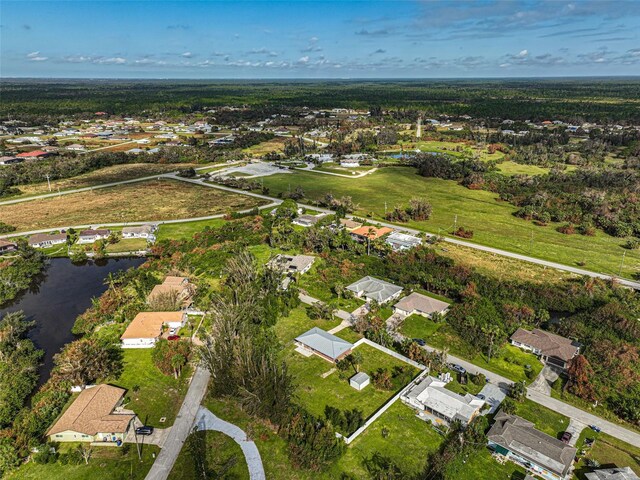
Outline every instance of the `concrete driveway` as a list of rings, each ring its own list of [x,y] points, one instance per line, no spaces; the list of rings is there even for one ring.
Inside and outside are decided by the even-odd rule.
[[[491,383],[487,383],[479,393],[479,394],[484,396],[484,399],[491,407],[487,414],[493,414],[499,407],[502,402],[505,398],[507,394],[507,392],[496,385]]]
[[[579,421],[572,418],[566,430],[566,431],[571,433],[572,437],[568,444],[571,446],[575,446],[578,439],[583,429],[587,427],[585,424]]]
[[[136,438],[135,429],[144,425],[137,416],[134,420],[133,424],[124,440],[125,443],[138,443],[146,445],[150,444],[158,446],[162,448],[170,431],[171,427],[165,428],[154,428],[152,435],[137,435],[137,440]]]

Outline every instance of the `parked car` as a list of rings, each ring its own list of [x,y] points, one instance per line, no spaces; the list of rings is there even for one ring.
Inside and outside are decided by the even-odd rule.
[[[169,330],[169,334],[171,335],[175,335],[177,331],[177,329],[176,328],[172,328]]]
[[[451,369],[463,375],[467,373],[466,369],[463,367],[457,364],[451,364]]]
[[[135,429],[136,436],[137,435],[147,436],[152,434],[154,430],[154,427],[150,426],[142,426]]]
[[[426,344],[426,342],[422,339],[418,338],[415,338],[411,340],[415,341],[414,342],[421,346],[425,346]]]
[[[589,425],[590,428],[597,433],[599,433],[601,432],[601,428],[595,425]]]
[[[572,433],[565,431],[562,436],[561,439],[561,441],[568,444],[570,441],[572,437]]]
[[[479,393],[475,396],[478,398],[482,400],[485,400],[486,398],[484,394]]]
[[[172,341],[179,340],[180,338],[180,336],[178,335],[169,335],[167,338],[167,340]]]

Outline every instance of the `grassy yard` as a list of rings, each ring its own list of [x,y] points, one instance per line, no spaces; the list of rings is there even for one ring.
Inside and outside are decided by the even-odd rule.
[[[195,164],[151,164],[145,163],[135,164],[120,165],[110,166],[81,175],[66,179],[55,180],[51,182],[51,188],[53,192],[69,190],[143,177],[164,173],[171,172],[190,167],[195,167]],[[22,185],[18,187],[23,196],[49,193],[49,188],[47,182],[27,185]]]
[[[341,323],[341,320],[337,318],[329,322],[325,320],[311,320],[307,314],[307,305],[303,304],[291,311],[290,315],[279,319],[275,327],[275,331],[279,341],[285,345],[294,340],[299,335],[314,327],[318,327],[325,330],[329,330]]]
[[[582,432],[576,444],[578,451],[578,455],[584,454],[576,465],[576,475],[579,480],[585,480],[585,474],[593,470],[585,464],[587,460],[594,460],[600,463],[603,468],[616,466],[621,467],[630,467],[636,474],[640,476],[640,446],[634,446],[623,442],[615,438],[603,433],[597,433],[586,427]],[[585,446],[585,441],[587,438],[596,440],[590,448]]]
[[[537,429],[555,438],[559,439],[569,425],[569,418],[552,410],[538,404],[530,400],[526,399],[522,402],[516,402],[516,414],[521,417],[534,423]]]
[[[529,383],[541,371],[543,366],[535,356],[510,345],[506,344],[496,351],[492,359],[488,362],[486,356],[477,352],[473,347],[462,340],[459,336],[446,322],[436,323],[425,317],[414,315],[407,318],[400,327],[399,332],[410,338],[420,338],[425,340],[427,344],[439,349],[448,348],[450,354],[463,358],[480,367],[494,372],[514,381],[525,381]],[[530,365],[532,372],[530,379],[525,372],[525,365]]]
[[[549,173],[549,168],[545,168],[534,165],[525,165],[516,163],[512,161],[505,161],[497,165],[499,171],[504,174],[510,176],[521,174],[528,175],[541,175]]]
[[[142,462],[138,458],[136,449],[133,445],[125,448],[105,447],[94,447],[92,457],[88,464],[72,465],[63,465],[59,462],[41,465],[31,462],[23,465],[6,478],[13,480],[81,480],[105,477],[114,480],[140,480],[144,479],[159,451],[158,447],[150,445],[145,445],[142,450]],[[77,444],[61,444],[60,452],[65,452],[72,448],[76,448]]]
[[[201,478],[203,468],[213,475],[215,471],[218,475],[214,478],[223,478],[229,480],[240,480],[249,479],[249,472],[244,455],[239,445],[231,438],[220,432],[210,431],[202,431],[191,434],[185,443],[169,476],[169,480],[189,480]]]
[[[280,137],[276,137],[272,139],[252,146],[244,149],[243,148],[242,152],[255,157],[260,157],[268,153],[273,152],[282,153],[284,148],[284,144],[287,139]]]
[[[367,345],[362,345],[356,348],[362,355],[364,360],[359,370],[370,375],[379,368],[386,368],[392,371],[396,366],[405,368],[406,374],[393,378],[393,389],[389,391],[378,389],[372,383],[362,391],[358,391],[351,387],[348,380],[356,371],[348,371],[342,378],[338,370],[323,378],[321,377],[335,366],[315,355],[305,357],[291,349],[288,359],[290,370],[297,385],[297,393],[299,402],[312,413],[323,418],[325,406],[329,405],[342,409],[358,408],[362,410],[365,418],[371,415],[398,391],[403,387],[418,373],[417,369],[378,350]],[[353,432],[340,432],[344,434],[350,434]]]
[[[151,357],[152,349],[124,349],[124,370],[122,374],[113,384],[126,389],[129,400],[126,407],[134,411],[144,424],[162,428],[172,425],[174,421],[188,387],[190,371],[187,367],[184,371],[181,378],[177,380],[172,376],[162,374],[153,363]],[[160,417],[166,417],[166,423],[160,423]]]
[[[142,238],[135,238],[131,239],[121,239],[117,243],[113,244],[106,244],[106,251],[109,253],[127,252],[134,251],[146,250],[148,246],[147,240]]]
[[[384,215],[384,204],[408,203],[413,196],[424,196],[432,203],[434,211],[431,220],[420,222],[410,222],[406,225],[434,233],[448,234],[452,231],[456,214],[458,225],[474,231],[473,242],[536,257],[606,273],[618,274],[624,241],[599,232],[593,237],[578,235],[567,236],[556,231],[557,224],[544,227],[538,227],[529,222],[514,216],[516,208],[508,203],[497,200],[496,195],[491,192],[467,189],[453,181],[418,176],[413,168],[391,167],[381,169],[367,176],[355,179],[330,176],[323,176],[308,172],[297,171],[292,174],[264,176],[264,186],[269,188],[272,195],[287,191],[289,184],[294,188],[300,185],[308,198],[318,200],[328,192],[336,196],[350,195],[359,206],[355,214],[364,216],[371,215],[373,219],[382,219]],[[640,260],[640,251],[627,251],[622,274],[628,276],[637,270]]]
[[[93,224],[97,225],[105,223],[177,219],[211,215],[250,208],[259,204],[259,200],[249,197],[178,181],[162,180],[156,180],[140,183],[130,184],[21,203],[2,207],[1,220],[17,227],[18,231],[25,231],[43,228],[53,228],[74,225]]]
[[[425,465],[427,456],[438,448],[444,438],[439,434],[427,423],[417,417],[411,409],[398,400],[363,433],[350,444],[345,454],[334,466],[329,472],[339,479],[342,472],[350,473],[357,478],[369,478],[362,462],[378,452],[396,462],[406,474],[412,475],[420,473]]]
[[[490,450],[486,448],[480,448],[467,456],[451,464],[447,471],[448,478],[464,480],[470,479],[495,480],[524,480],[525,476],[525,470],[521,467],[512,462],[499,463],[492,458]]]
[[[200,221],[165,224],[160,224],[157,235],[157,240],[184,240],[192,238],[194,234],[201,232],[205,227],[215,228],[219,227],[225,223],[225,220],[221,219],[202,220]]]
[[[318,271],[325,267],[325,261],[318,257],[309,271],[300,277],[299,283],[299,287],[313,297],[325,302],[330,302],[340,309],[351,312],[364,304],[364,300],[353,297],[349,298],[338,298],[332,290],[332,286],[320,277]],[[362,277],[357,272],[349,277],[341,279],[342,283],[346,286]]]

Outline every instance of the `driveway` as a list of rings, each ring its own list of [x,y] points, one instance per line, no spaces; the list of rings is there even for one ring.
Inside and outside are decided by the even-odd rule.
[[[506,390],[504,390],[493,384],[487,383],[479,393],[479,394],[484,396],[484,399],[491,407],[487,414],[493,414],[499,407],[502,402],[505,398],[507,394]]]
[[[142,426],[144,424],[136,417],[134,420],[133,426],[126,435],[124,442],[133,444],[138,443],[144,445],[158,445],[161,449],[164,445],[171,429],[171,427],[165,428],[155,428],[151,435],[135,435],[135,428]]]
[[[529,388],[533,390],[543,394],[549,396],[551,395],[552,385],[558,378],[558,374],[549,366],[545,366],[540,373],[536,379],[530,384]]]
[[[197,366],[184,400],[173,426],[170,430],[165,441],[164,445],[146,477],[146,480],[166,480],[169,475],[186,439],[191,432],[195,421],[198,410],[206,392],[210,376],[209,370],[201,366]]]
[[[200,407],[197,415],[195,427],[199,430],[209,430],[222,432],[232,438],[241,448],[243,452],[248,466],[249,474],[251,480],[264,480],[266,478],[261,457],[257,447],[253,441],[249,439],[244,431],[235,425],[221,419],[204,407]]]
[[[571,433],[572,437],[568,444],[573,447],[574,447],[583,429],[588,426],[581,422],[572,418],[566,430],[566,431]]]

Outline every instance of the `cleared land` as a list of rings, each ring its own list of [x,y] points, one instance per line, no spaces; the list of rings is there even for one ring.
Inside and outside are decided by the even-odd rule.
[[[617,466],[629,466],[638,475],[640,475],[640,446],[634,446],[623,442],[613,437],[603,433],[597,433],[587,427],[582,432],[576,444],[580,455],[584,451],[584,455],[576,466],[576,475],[579,480],[585,480],[585,474],[593,470],[586,465],[586,459],[594,460],[600,463],[603,467],[616,465]],[[591,447],[584,444],[586,439],[595,440]]]
[[[385,206],[392,208],[397,204],[406,205],[411,198],[417,196],[425,197],[432,203],[434,212],[430,220],[422,222],[410,222],[404,225],[435,233],[450,234],[455,224],[474,231],[473,242],[600,272],[617,275],[620,269],[624,239],[611,237],[599,231],[592,237],[577,235],[566,236],[554,230],[559,224],[552,224],[546,227],[538,227],[529,222],[514,216],[516,208],[508,203],[497,200],[495,194],[487,191],[471,190],[459,185],[453,181],[421,177],[411,168],[391,167],[380,169],[369,175],[354,179],[296,171],[291,174],[263,177],[264,186],[270,188],[271,195],[285,192],[290,188],[301,187],[308,198],[318,200],[328,193],[338,196],[349,195],[358,204],[357,215],[380,219],[384,218]],[[627,250],[622,275],[630,277],[640,267],[640,251]]]
[[[71,178],[65,179],[55,180],[51,182],[51,189],[53,192],[70,190],[142,177],[175,171],[185,168],[197,166],[194,164],[165,164],[133,163],[135,164],[118,165],[107,167],[88,173]],[[47,182],[37,184],[23,185],[16,187],[22,192],[22,196],[44,194],[49,193],[49,188]]]
[[[25,231],[74,225],[93,224],[155,220],[164,220],[206,216],[251,208],[261,204],[259,199],[183,182],[163,179],[119,186],[49,198],[0,207],[0,220],[8,224],[16,226],[18,231]]]

